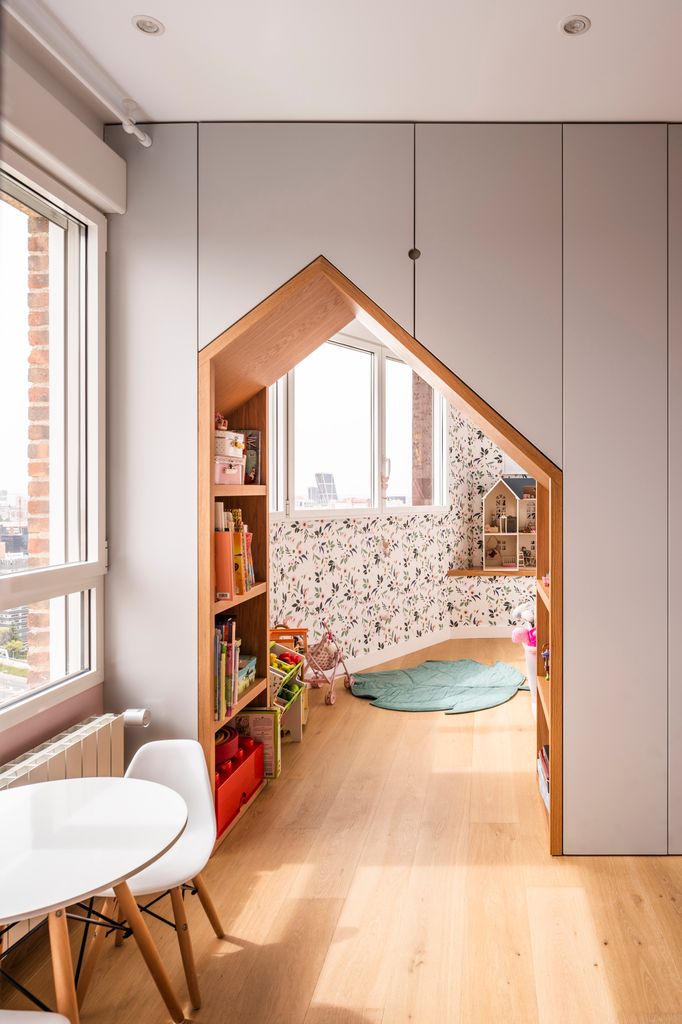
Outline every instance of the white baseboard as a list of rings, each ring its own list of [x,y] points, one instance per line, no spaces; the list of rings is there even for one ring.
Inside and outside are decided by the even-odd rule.
[[[376,651],[364,653],[355,657],[345,659],[348,669],[352,673],[375,667],[386,662],[440,643],[461,639],[510,638],[512,626],[466,626],[454,629],[450,628],[437,631]]]

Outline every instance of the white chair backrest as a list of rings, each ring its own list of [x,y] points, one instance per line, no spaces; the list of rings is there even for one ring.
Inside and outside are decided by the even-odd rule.
[[[216,838],[216,823],[214,803],[205,760],[201,746],[196,740],[174,739],[148,742],[136,752],[126,772],[126,777],[142,779],[159,783],[172,789],[181,795],[187,804],[188,816],[186,832],[205,832],[209,855]]]

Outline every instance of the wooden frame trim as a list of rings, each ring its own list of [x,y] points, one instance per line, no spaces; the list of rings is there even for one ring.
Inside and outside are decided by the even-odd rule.
[[[538,576],[549,570],[551,577],[550,643],[552,651],[551,714],[552,804],[550,818],[550,848],[553,855],[562,853],[563,774],[562,583],[563,572],[562,505],[562,471],[530,441],[324,257],[320,255],[199,352],[199,552],[199,624],[209,622],[212,614],[212,547],[207,525],[212,504],[212,449],[213,411],[215,407],[243,407],[252,397],[278,379],[330,337],[356,319],[440,392],[549,492],[544,565],[538,560]],[[206,687],[199,686],[199,737],[204,747],[213,742],[213,718]],[[206,662],[208,647],[199,636],[199,679],[206,679],[212,668]],[[538,557],[542,545],[538,536]]]

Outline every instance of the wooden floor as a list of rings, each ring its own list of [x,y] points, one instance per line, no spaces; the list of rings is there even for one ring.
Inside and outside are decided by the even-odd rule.
[[[286,748],[282,779],[268,787],[205,870],[230,939],[217,941],[194,898],[188,908],[204,1001],[202,1010],[187,1016],[210,1024],[526,1024],[682,1024],[682,860],[658,858],[551,858],[547,852],[547,823],[534,778],[534,731],[527,692],[498,708],[470,715],[410,714],[378,710],[342,691],[335,707],[326,707],[315,691],[304,743]],[[130,940],[117,950],[110,941],[99,966],[81,1019],[104,1024],[160,1024],[168,1018]],[[518,649],[501,641],[462,641],[433,648],[402,663],[428,656],[515,660]],[[184,1005],[188,1006],[174,933],[153,922],[153,932]],[[22,979],[50,994],[49,971],[34,959],[24,965]]]

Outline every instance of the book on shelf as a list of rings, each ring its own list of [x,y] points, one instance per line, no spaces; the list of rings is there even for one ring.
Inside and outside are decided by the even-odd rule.
[[[538,756],[538,764],[541,769],[548,788],[549,788],[550,776],[549,751],[549,745],[543,745],[540,750]]]
[[[225,718],[238,699],[239,677],[239,664],[241,640],[236,635],[237,624],[234,616],[224,616],[216,619],[214,642],[214,720],[219,721]]]
[[[244,480],[245,484],[260,484],[261,480],[261,434],[260,430],[245,428],[238,428],[238,432],[244,437],[245,449],[244,448],[245,460],[245,475]]]

